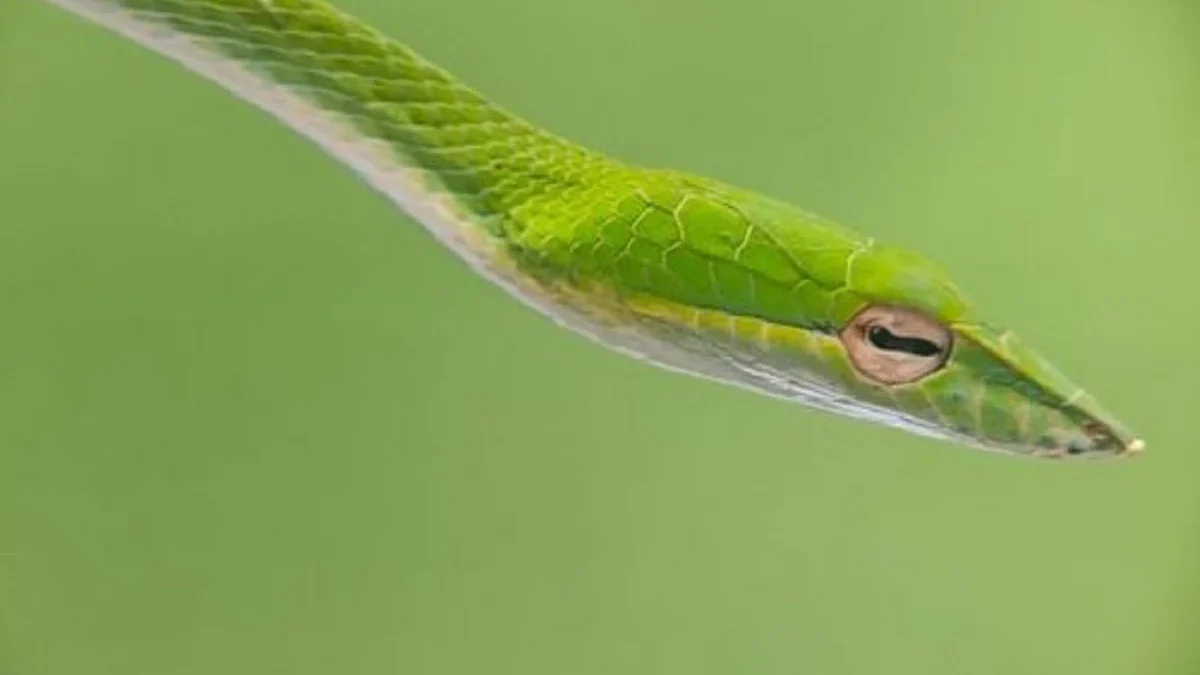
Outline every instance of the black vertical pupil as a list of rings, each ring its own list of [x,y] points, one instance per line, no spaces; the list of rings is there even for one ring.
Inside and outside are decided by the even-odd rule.
[[[868,341],[879,350],[894,351],[925,357],[935,356],[941,352],[941,347],[934,342],[920,338],[897,335],[882,326],[875,325],[869,328],[867,334]]]

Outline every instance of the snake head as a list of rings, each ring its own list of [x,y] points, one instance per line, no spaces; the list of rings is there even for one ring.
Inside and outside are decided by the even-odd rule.
[[[649,326],[654,349],[644,349],[635,341],[629,349],[666,365],[833,412],[981,448],[1050,457],[1084,455],[1097,457],[1134,453],[1145,445],[1094,400],[1014,335],[985,320],[944,271],[919,254],[875,242],[841,226],[777,201],[712,181],[651,173],[644,189],[635,191],[606,219],[592,247],[617,270],[607,280],[619,289],[620,304]]]
[[[979,319],[973,307],[942,270],[922,257],[900,249],[872,245],[854,255],[846,276],[846,289],[860,299],[860,305],[839,318],[838,341],[850,368],[842,384],[858,396],[895,411],[933,433],[980,447],[1041,456],[1107,456],[1137,453],[1145,444],[1103,409],[1096,400],[1026,345],[1010,330],[998,328]]]

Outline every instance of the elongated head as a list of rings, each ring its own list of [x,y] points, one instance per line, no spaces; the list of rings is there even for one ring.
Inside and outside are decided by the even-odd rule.
[[[655,174],[649,188],[630,195],[596,232],[597,269],[612,269],[606,281],[617,290],[618,306],[632,310],[637,326],[649,325],[652,349],[630,347],[661,363],[845,415],[982,448],[1049,457],[1122,455],[1138,452],[1144,443],[1100,407],[1097,401],[1021,342],[1014,333],[984,319],[943,270],[921,256],[865,238],[845,228],[779,202],[709,181]]]
[[[624,282],[641,293],[640,312],[652,315],[670,330],[669,344],[685,344],[699,356],[677,366],[841,414],[978,447],[1047,457],[1120,455],[1139,452],[1145,444],[1098,405],[1097,401],[1021,342],[1013,332],[985,321],[943,270],[919,255],[868,240],[842,227],[778,203],[741,192],[727,191],[703,196],[690,196],[674,209],[675,228],[661,228],[687,234],[681,241],[644,256],[656,264],[646,273],[634,266]]]

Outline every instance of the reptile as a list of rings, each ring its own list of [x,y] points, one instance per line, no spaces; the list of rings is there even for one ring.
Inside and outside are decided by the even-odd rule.
[[[990,322],[941,267],[919,254],[869,237],[774,198],[685,171],[633,165],[576,144],[509,112],[405,45],[323,0],[46,0],[180,64],[278,119],[348,167],[486,279],[563,326],[611,348],[654,364],[851,417],[974,448],[1049,458],[1129,456],[1144,448],[1144,442],[1010,330]]]

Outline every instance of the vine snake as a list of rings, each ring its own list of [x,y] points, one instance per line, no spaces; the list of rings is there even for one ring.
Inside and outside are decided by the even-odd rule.
[[[989,323],[939,266],[917,254],[868,237],[772,198],[690,173],[631,165],[574,144],[499,107],[407,47],[322,0],[47,0],[177,62],[279,119],[351,169],[485,277],[560,324],[611,348],[667,368],[713,379],[832,412],[972,447],[1040,457],[1130,455],[1145,444],[1010,331]]]

